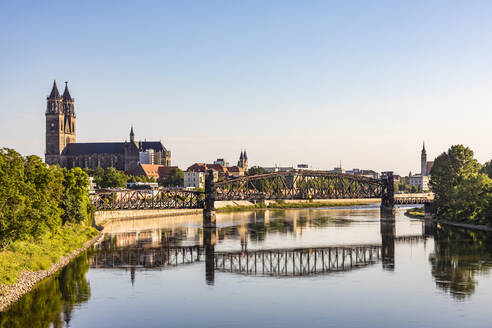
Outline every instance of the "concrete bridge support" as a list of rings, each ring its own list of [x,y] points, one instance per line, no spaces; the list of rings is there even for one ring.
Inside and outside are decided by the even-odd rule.
[[[433,203],[425,203],[424,206],[424,219],[427,220],[433,220],[435,217],[435,208]]]
[[[395,202],[394,191],[394,183],[393,172],[391,171],[389,172],[385,172],[385,176],[382,179],[383,187],[382,185],[381,206],[380,208],[381,212],[381,219],[390,219],[394,220],[394,210],[395,212],[394,206]]]
[[[208,170],[206,174],[205,181],[205,196],[203,214],[203,228],[216,228],[216,212],[214,204],[215,202],[216,189],[212,170]]]

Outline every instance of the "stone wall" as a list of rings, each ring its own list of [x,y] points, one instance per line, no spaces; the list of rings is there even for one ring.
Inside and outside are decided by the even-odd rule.
[[[97,211],[95,214],[95,225],[101,225],[109,220],[118,219],[125,219],[146,218],[157,217],[174,216],[187,215],[202,214],[203,209],[156,209],[152,210],[129,210],[107,211]]]

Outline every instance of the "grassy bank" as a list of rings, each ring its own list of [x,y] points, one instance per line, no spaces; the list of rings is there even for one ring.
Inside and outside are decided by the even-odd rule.
[[[46,270],[61,257],[70,253],[74,250],[81,247],[87,241],[94,237],[98,232],[93,227],[77,224],[67,224],[59,228],[58,232],[53,235],[50,233],[39,237],[35,242],[29,241],[15,241],[0,252],[0,285],[11,285],[16,283],[18,278],[23,271],[33,271]]]
[[[424,207],[421,207],[417,208],[411,208],[407,210],[406,209],[405,215],[412,218],[424,218],[425,215],[424,211]]]
[[[279,201],[274,203],[266,204],[262,203],[258,203],[253,205],[247,205],[227,206],[217,209],[217,212],[235,212],[247,210],[262,209],[278,209],[301,208],[311,208],[330,207],[353,206],[359,206],[364,205],[375,204],[379,202],[379,200],[375,201],[371,199],[367,200],[357,200],[351,201],[341,200],[339,201],[335,200],[328,202],[291,202]]]

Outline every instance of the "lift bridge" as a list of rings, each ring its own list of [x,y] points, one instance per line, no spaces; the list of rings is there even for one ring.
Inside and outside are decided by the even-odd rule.
[[[422,194],[394,195],[393,172],[387,172],[382,179],[376,179],[353,175],[321,171],[300,170],[293,172],[279,172],[240,177],[214,182],[212,172],[207,172],[205,188],[205,192],[180,189],[166,189],[162,188],[145,190],[101,190],[92,195],[92,200],[97,210],[180,209],[203,209],[207,211],[214,211],[214,201],[248,200],[254,202],[261,202],[267,200],[305,200],[328,199],[365,199],[370,198],[381,199],[381,209],[391,209],[397,204],[427,204],[432,202],[432,195]]]

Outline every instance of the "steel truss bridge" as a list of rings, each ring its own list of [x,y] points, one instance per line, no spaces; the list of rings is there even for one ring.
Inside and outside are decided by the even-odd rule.
[[[188,190],[178,189],[166,189],[132,190],[122,189],[124,190],[107,190],[99,191],[90,197],[91,198],[97,210],[106,210],[149,209],[192,209],[203,208],[203,193]]]
[[[376,179],[353,175],[320,171],[301,170],[293,172],[279,172],[234,178],[216,182],[207,182],[206,188],[207,192],[178,189],[172,189],[100,191],[91,196],[97,210],[153,209],[190,209],[207,208],[206,202],[240,200],[256,201],[275,200],[345,199],[355,199],[380,198],[385,206],[392,206],[396,204],[426,204],[432,202],[432,197],[417,194],[405,195],[395,195],[392,174],[390,178]]]
[[[352,175],[317,171],[303,171],[296,172],[279,172],[249,176],[245,176],[215,183],[216,193],[216,200],[273,200],[280,199],[284,200],[295,199],[328,199],[359,198],[380,198],[385,186],[381,180]]]

